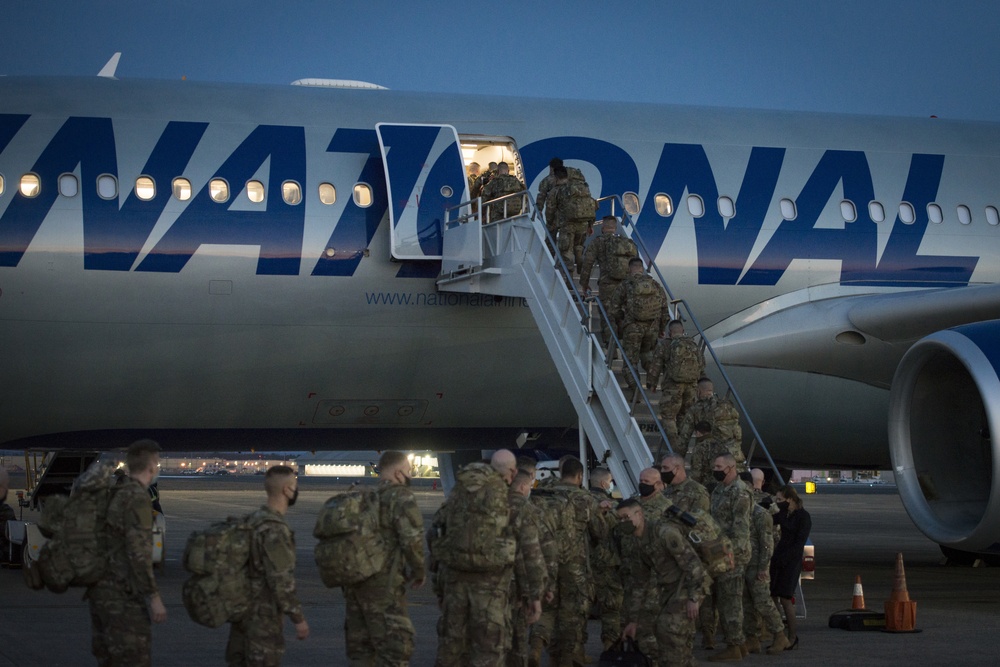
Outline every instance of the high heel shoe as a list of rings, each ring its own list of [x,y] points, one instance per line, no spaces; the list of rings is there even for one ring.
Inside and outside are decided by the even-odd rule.
[[[798,645],[799,641],[799,640],[798,636],[796,636],[793,642],[787,647],[784,650],[788,651],[796,649]]]

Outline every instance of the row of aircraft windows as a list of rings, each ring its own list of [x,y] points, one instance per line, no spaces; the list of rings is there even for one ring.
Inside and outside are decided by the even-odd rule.
[[[674,203],[669,195],[660,193],[654,196],[654,208],[661,217],[668,217],[674,214]],[[702,197],[696,194],[689,194],[686,201],[688,211],[695,219],[705,215],[706,206]],[[720,216],[728,219],[736,216],[736,206],[734,200],[726,195],[718,198],[717,206]],[[913,224],[916,219],[916,210],[910,202],[903,202],[898,205],[898,217],[903,224]],[[858,217],[857,205],[852,200],[841,200],[840,210],[843,220],[848,223],[856,221]],[[875,223],[886,221],[886,207],[880,202],[871,200],[868,204],[868,215]],[[797,207],[795,201],[784,197],[780,202],[781,215],[786,220],[794,220],[797,216]],[[939,224],[944,221],[944,212],[940,204],[930,203],[926,208],[928,218],[932,223]],[[974,221],[971,208],[963,204],[956,207],[957,219],[962,225],[969,225]],[[989,225],[994,226],[1000,225],[1000,210],[995,206],[985,206],[985,218]],[[638,211],[638,198],[634,197],[633,207]],[[626,201],[626,207],[631,209]]]
[[[118,178],[109,174],[102,174],[97,178],[96,189],[99,196],[105,199],[116,199],[119,193]],[[139,200],[150,201],[156,197],[156,184],[153,178],[141,175],[135,180],[134,193]],[[21,195],[27,198],[37,197],[41,192],[41,179],[37,174],[29,173],[21,177],[18,189]],[[215,178],[209,182],[209,195],[216,203],[225,203],[231,199],[230,185],[225,179]],[[282,200],[291,206],[301,203],[303,198],[301,185],[294,181],[285,181],[280,185]],[[76,197],[80,190],[78,179],[74,174],[66,173],[58,177],[58,192],[65,197]],[[171,183],[172,197],[183,202],[191,199],[193,192],[190,180],[178,176]],[[370,206],[373,201],[372,188],[366,183],[356,183],[353,189],[354,203],[360,207]],[[265,188],[263,182],[252,180],[245,184],[246,198],[253,203],[263,203],[265,199]],[[337,196],[336,189],[332,184],[325,182],[318,186],[318,197],[320,202],[326,205],[335,204]],[[5,192],[5,180],[0,174],[0,196]]]
[[[97,194],[106,200],[118,197],[118,178],[109,174],[103,174],[97,178]],[[144,201],[152,200],[156,195],[156,183],[150,176],[140,176],[135,180],[134,190],[136,197]],[[42,190],[39,175],[29,173],[20,177],[19,194],[29,198],[38,196]],[[214,178],[209,183],[209,194],[213,201],[224,204],[231,198],[230,184],[224,179]],[[289,180],[281,184],[282,201],[290,205],[302,203],[302,189],[299,183]],[[76,175],[66,173],[58,178],[59,194],[65,197],[75,197],[79,192],[79,184]],[[370,206],[373,200],[372,189],[367,183],[356,183],[353,189],[353,201],[360,207]],[[172,194],[177,200],[186,201],[192,197],[192,186],[188,179],[177,177],[171,183]],[[668,194],[659,193],[654,196],[654,208],[661,217],[671,217],[674,212],[674,202]],[[261,181],[251,180],[246,183],[245,190],[248,200],[253,203],[264,203],[266,189]],[[696,218],[704,217],[706,210],[705,202],[699,194],[689,194],[686,201],[689,213]],[[717,201],[718,213],[726,219],[736,217],[736,203],[730,196],[720,196]],[[321,203],[332,206],[336,201],[336,188],[325,181],[318,186],[318,198]],[[858,216],[856,204],[852,200],[842,200],[839,205],[844,222],[855,222]],[[898,204],[898,217],[905,224],[913,224],[917,218],[914,206],[908,202]],[[886,211],[882,202],[872,201],[868,203],[868,215],[876,224],[886,220]],[[779,205],[784,220],[794,220],[797,216],[797,205],[792,199],[782,198]],[[929,221],[938,225],[944,221],[943,207],[931,202],[926,208]],[[964,225],[972,224],[973,216],[970,207],[958,204],[956,211],[959,222]],[[985,212],[986,221],[992,226],[1000,225],[1000,210],[995,206],[986,206]],[[628,192],[625,205],[634,214],[639,211],[638,196]],[[5,180],[0,174],[0,196],[5,192]]]

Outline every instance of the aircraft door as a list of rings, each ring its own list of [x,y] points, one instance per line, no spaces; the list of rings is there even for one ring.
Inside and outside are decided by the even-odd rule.
[[[446,209],[469,200],[469,189],[457,132],[451,125],[429,125],[378,123],[376,128],[384,165],[389,205],[390,223],[391,257],[403,260],[438,260],[442,258],[442,233]]]

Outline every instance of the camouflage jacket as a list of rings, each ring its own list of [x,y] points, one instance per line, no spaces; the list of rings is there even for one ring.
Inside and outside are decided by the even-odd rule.
[[[546,175],[540,183],[538,189],[538,193],[536,197],[536,207],[540,212],[544,209],[549,194],[556,185],[556,178],[552,173]],[[582,172],[578,169],[571,167],[567,167],[568,175],[570,179],[585,180]],[[546,222],[554,222],[554,217],[549,218],[555,214],[546,209]]]
[[[720,398],[714,394],[708,398],[700,398],[687,410],[678,427],[678,431],[681,442],[688,442],[694,431],[694,426],[701,421],[706,421],[712,425],[712,431],[710,437],[712,442],[727,446],[731,443],[742,443],[742,430],[739,424],[739,414],[734,405],[727,399]]]
[[[658,521],[662,519],[668,507],[672,504],[670,500],[662,493],[655,493],[651,496],[646,498],[636,495],[635,499],[639,501],[643,510],[644,515],[648,521]]]
[[[481,195],[484,202],[525,190],[523,183],[513,175],[495,175],[482,190]],[[491,219],[498,219],[502,217],[506,209],[507,216],[513,216],[521,212],[522,204],[521,198],[511,198],[490,205],[490,211]]]
[[[768,572],[771,558],[775,544],[773,537],[773,520],[769,511],[757,504],[753,504],[751,512],[750,533],[750,557],[746,569],[747,574],[755,576],[759,572]]]
[[[668,381],[679,383],[694,383],[705,373],[705,361],[697,342],[687,336],[675,338],[666,338],[659,341],[653,353],[651,367],[647,375],[647,387],[655,388],[662,373],[664,384]]]
[[[613,262],[618,261],[622,255],[616,253],[619,245],[623,243],[631,246],[632,252],[630,257],[638,256],[638,248],[632,240],[612,234],[601,234],[590,242],[585,251],[580,272],[580,283],[588,286],[595,263],[600,269],[600,280],[621,283],[620,279],[616,280],[607,275]],[[627,263],[624,271],[627,273]]]
[[[636,621],[654,605],[656,610],[671,613],[682,613],[688,600],[700,603],[704,596],[708,583],[706,574],[699,557],[682,533],[668,522],[659,521],[646,524],[646,529],[643,535],[637,539],[638,556],[647,575],[632,582],[639,587],[630,600],[631,605],[627,610],[628,622]]]
[[[104,579],[130,594],[143,597],[158,594],[152,566],[152,543],[153,513],[150,496],[146,487],[132,477],[127,477],[115,489],[108,506],[106,519],[108,554],[108,569]]]
[[[603,522],[603,537],[597,538],[591,538],[591,546],[590,558],[592,567],[596,573],[615,573],[620,564],[620,558],[617,550],[613,547],[612,542],[611,532],[618,523],[617,515],[612,511],[600,508],[600,503],[610,498],[603,490],[591,488],[590,493],[597,504],[597,513]]]
[[[383,480],[378,484],[380,530],[390,556],[390,575],[393,579],[400,577],[407,581],[422,580],[425,576],[425,561],[422,541],[423,531],[423,519],[414,495],[408,487]]]
[[[620,283],[613,293],[608,310],[608,315],[614,325],[628,324],[635,320],[630,313],[630,302],[636,298],[633,294],[636,283],[640,280],[651,280],[659,294],[659,301],[658,316],[650,321],[656,328],[659,334],[663,335],[666,325],[669,320],[668,300],[662,286],[654,279],[644,272],[632,274]]]
[[[539,510],[530,503],[527,497],[512,491],[509,496],[510,506],[510,525],[517,541],[517,547],[513,582],[514,590],[519,600],[540,600],[547,589],[548,572],[540,541],[540,523],[541,519]]]
[[[266,601],[274,606],[275,611],[290,618],[294,624],[304,620],[303,608],[296,595],[295,568],[296,555],[294,535],[283,516],[265,505],[250,515],[248,521],[254,530],[251,546],[251,597],[259,602]]]
[[[684,481],[678,484],[668,484],[662,494],[682,511],[689,512],[693,509],[697,509],[710,513],[710,495],[704,486],[690,477],[686,477]]]
[[[567,524],[561,521],[562,517],[554,505],[544,501],[533,491],[529,498],[531,506],[536,510],[539,524],[539,539],[547,569],[547,581],[550,590],[554,590],[558,576],[558,570],[564,543],[569,541],[561,534],[561,527]],[[547,493],[551,490],[552,484],[539,484],[543,489],[542,493]]]
[[[590,543],[606,539],[610,524],[592,494],[578,487],[560,481],[553,486],[554,491],[566,494],[568,501],[568,508],[572,517],[573,534],[568,550],[565,554],[564,566],[574,569],[581,568],[584,573],[589,572]]]
[[[718,522],[724,533],[731,540],[737,569],[742,571],[750,557],[750,519],[753,502],[752,495],[746,484],[737,478],[728,486],[724,483],[719,483],[711,494],[711,515]]]

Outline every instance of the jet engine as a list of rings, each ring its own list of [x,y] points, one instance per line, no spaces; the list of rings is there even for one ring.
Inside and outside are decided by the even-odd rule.
[[[1000,319],[942,330],[922,338],[907,351],[898,366],[891,385],[888,435],[893,468],[900,497],[912,520],[925,535],[942,546],[942,550],[1000,555],[1000,441]]]

